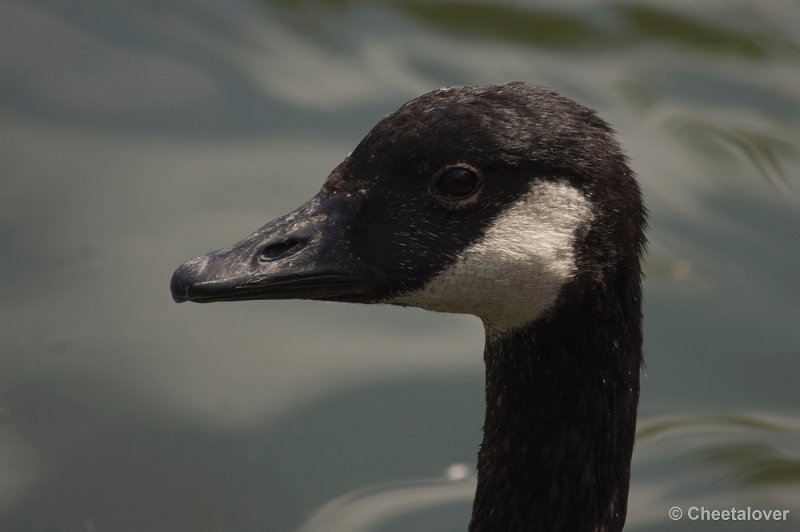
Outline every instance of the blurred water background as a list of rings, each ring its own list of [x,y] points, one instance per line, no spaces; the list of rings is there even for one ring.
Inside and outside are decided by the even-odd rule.
[[[316,192],[329,172],[378,119],[411,97],[444,85],[525,80],[549,86],[594,108],[616,127],[638,173],[652,214],[646,286],[646,358],[628,530],[799,530],[800,518],[800,5],[797,1],[607,2],[272,0],[3,0],[0,4],[0,279],[0,526],[1,532],[422,531],[463,531],[468,522],[483,412],[482,330],[478,319],[405,309],[294,302],[174,305],[167,289],[172,270],[183,260],[236,241],[268,220],[294,208]],[[786,523],[671,522],[666,511],[672,506],[790,508]]]

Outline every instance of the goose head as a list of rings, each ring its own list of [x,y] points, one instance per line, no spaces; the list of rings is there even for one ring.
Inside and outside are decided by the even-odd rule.
[[[265,299],[304,299],[414,306],[436,311],[478,315],[493,335],[524,327],[555,310],[568,285],[572,292],[596,289],[611,283],[625,261],[639,260],[643,214],[638,188],[608,125],[589,109],[551,91],[524,82],[495,86],[460,86],[433,91],[408,102],[380,121],[327,178],[320,192],[293,212],[269,223],[234,245],[185,262],[173,274],[171,288],[174,300],[202,302]]]

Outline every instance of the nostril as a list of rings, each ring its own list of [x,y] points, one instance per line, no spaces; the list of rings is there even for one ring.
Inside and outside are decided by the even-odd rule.
[[[258,256],[259,260],[263,262],[274,261],[291,255],[297,252],[307,244],[307,240],[293,239],[268,245],[261,250]]]

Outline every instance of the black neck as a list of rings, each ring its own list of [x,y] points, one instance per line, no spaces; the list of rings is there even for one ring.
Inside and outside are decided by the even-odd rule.
[[[642,344],[639,279],[636,271],[635,283],[582,293],[571,287],[551,314],[528,327],[500,337],[488,333],[485,348],[487,410],[478,467],[478,485],[469,531],[621,531],[626,514],[630,464],[634,438]]]

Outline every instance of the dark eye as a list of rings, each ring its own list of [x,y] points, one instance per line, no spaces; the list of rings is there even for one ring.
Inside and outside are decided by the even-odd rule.
[[[462,199],[471,195],[477,188],[479,181],[478,176],[472,171],[468,169],[460,167],[455,167],[447,170],[439,177],[435,184],[435,188],[438,194],[443,197],[449,199]]]

